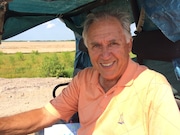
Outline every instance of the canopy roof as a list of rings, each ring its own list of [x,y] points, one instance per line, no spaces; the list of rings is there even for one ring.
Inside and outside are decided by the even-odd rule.
[[[9,1],[9,3],[7,6],[4,19],[4,23],[2,39],[6,39],[18,34],[26,30],[45,22],[56,18],[60,18],[64,20],[68,27],[69,27],[74,31],[78,31],[76,32],[81,33],[82,29],[82,24],[86,15],[94,10],[98,10],[102,8],[117,8],[117,5],[121,5],[122,9],[130,11],[129,5],[130,6],[128,1],[110,0],[99,0],[95,1],[91,0],[73,0],[69,1],[65,0],[23,0],[25,1],[19,0],[11,0],[13,1]]]

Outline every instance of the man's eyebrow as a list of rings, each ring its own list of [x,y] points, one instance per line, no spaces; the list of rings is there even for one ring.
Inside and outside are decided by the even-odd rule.
[[[108,44],[112,43],[121,42],[123,40],[119,39],[113,39],[106,42]],[[89,45],[93,45],[91,46],[96,45],[102,45],[99,43],[94,41],[89,43],[91,44]]]
[[[99,45],[99,43],[97,42],[91,42],[90,45]]]
[[[113,39],[109,41],[109,43],[116,42],[118,41],[114,39]]]
[[[113,43],[122,42],[122,40],[120,39],[113,39],[107,42],[109,43]]]

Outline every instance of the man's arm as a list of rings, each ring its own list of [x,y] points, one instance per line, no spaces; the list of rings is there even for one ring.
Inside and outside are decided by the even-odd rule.
[[[26,134],[35,132],[40,130],[53,124],[59,119],[50,113],[44,108],[40,108],[38,109],[37,109],[26,112],[11,116],[7,117],[0,118],[0,135],[24,135]]]

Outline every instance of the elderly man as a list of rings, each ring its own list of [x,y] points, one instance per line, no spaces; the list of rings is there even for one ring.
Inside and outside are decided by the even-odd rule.
[[[128,16],[125,14],[117,11],[115,12],[102,12],[94,14],[90,14],[87,18],[84,25],[83,34],[84,41],[87,47],[93,67],[87,68],[79,72],[74,78],[67,88],[62,91],[62,93],[42,108],[0,119],[0,134],[5,135],[25,134],[37,131],[53,124],[60,119],[68,121],[73,114],[78,111],[80,120],[81,127],[78,131],[78,135],[110,135],[115,134],[119,135],[123,134],[134,135],[175,135],[180,134],[180,116],[178,108],[173,95],[171,87],[164,76],[132,61],[129,56],[132,46],[132,39],[130,33]]]

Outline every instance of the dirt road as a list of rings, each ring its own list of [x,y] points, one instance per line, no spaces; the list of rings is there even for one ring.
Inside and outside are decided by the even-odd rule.
[[[45,52],[57,52],[70,51],[74,51],[75,49],[75,41],[57,41],[55,42],[2,42],[2,44],[0,44],[0,52],[9,53],[14,53],[18,52],[27,53],[31,53],[32,51]]]

